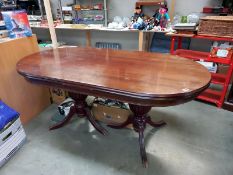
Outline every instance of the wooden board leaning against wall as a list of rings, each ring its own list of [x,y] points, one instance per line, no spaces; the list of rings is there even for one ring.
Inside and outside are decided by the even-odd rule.
[[[50,104],[49,95],[49,91],[47,88],[33,85],[29,83],[17,73],[16,68],[16,63],[22,58],[26,56],[39,51],[36,37],[35,35],[31,37],[16,39],[7,41],[0,43],[0,76],[1,74],[0,83],[0,97],[3,101],[16,110],[21,114],[21,119],[23,123],[27,123],[29,121],[43,110]]]

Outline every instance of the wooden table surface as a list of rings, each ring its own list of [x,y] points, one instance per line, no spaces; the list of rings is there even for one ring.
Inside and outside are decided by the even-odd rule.
[[[209,86],[211,76],[208,70],[201,65],[185,58],[163,54],[133,51],[118,51],[102,49],[88,48],[61,48],[63,49],[51,50],[42,52],[31,55],[22,59],[17,65],[18,72],[34,83],[37,83],[56,86],[62,88],[72,91],[77,91],[85,94],[110,98],[142,105],[159,106],[167,106],[168,104],[162,102],[166,99],[171,101],[175,99],[188,98],[199,93]],[[168,105],[173,105],[172,102]]]

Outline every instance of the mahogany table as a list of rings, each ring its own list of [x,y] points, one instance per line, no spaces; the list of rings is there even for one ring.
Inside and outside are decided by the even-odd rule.
[[[192,100],[210,85],[211,76],[207,69],[201,65],[185,58],[163,54],[158,54],[146,52],[131,51],[119,51],[102,49],[88,48],[64,48],[36,53],[26,57],[17,63],[17,71],[29,81],[33,83],[45,85],[64,89],[68,91],[71,97],[75,100],[75,104],[71,109],[67,117],[61,122],[50,129],[56,129],[61,127],[70,120],[73,114],[77,113],[79,117],[86,117],[98,131],[105,135],[108,132],[96,122],[85,101],[87,95],[112,99],[128,103],[133,114],[126,122],[118,126],[110,126],[116,128],[121,128],[132,122],[135,131],[139,133],[139,141],[142,163],[147,167],[147,160],[144,141],[144,130],[147,124],[157,127],[165,125],[163,121],[156,123],[152,121],[148,114],[152,107],[178,105]]]

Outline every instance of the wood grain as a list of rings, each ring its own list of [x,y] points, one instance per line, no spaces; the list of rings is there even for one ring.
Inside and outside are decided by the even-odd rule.
[[[170,11],[169,9],[169,14],[171,21],[173,21],[175,13],[175,10],[176,0],[171,0]]]
[[[50,0],[44,0],[44,4],[46,15],[47,20],[48,22],[48,26],[52,42],[53,48],[57,48],[58,46],[57,38],[55,29],[54,24],[52,13],[51,7]]]
[[[91,32],[92,31],[88,30],[86,32],[86,47],[91,47]]]
[[[143,52],[118,51],[112,50],[89,48],[65,48],[61,49],[51,50],[34,54],[24,58],[17,64],[17,68],[18,72],[30,81],[34,83],[63,88],[69,91],[96,96],[104,97],[134,104],[149,106],[168,106],[183,103],[192,99],[209,86],[211,76],[207,69],[199,64],[187,59],[176,56]]]
[[[36,38],[34,35],[33,37],[17,39],[0,43],[0,73],[1,77],[0,92],[0,98],[6,103],[16,110],[21,114],[21,119],[24,124],[34,117],[39,113],[46,107],[49,105],[49,92],[47,88],[42,87],[33,85],[25,81],[16,71],[16,64],[21,58],[31,54],[39,51]]]
[[[139,46],[139,51],[144,51],[145,50],[144,43],[145,39],[144,41],[144,32],[143,31],[139,31],[139,37],[138,46],[139,44],[138,48]]]

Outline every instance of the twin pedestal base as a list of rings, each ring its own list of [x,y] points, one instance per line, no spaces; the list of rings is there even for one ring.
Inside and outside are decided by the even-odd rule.
[[[133,124],[133,127],[135,131],[139,133],[139,141],[140,151],[142,162],[145,168],[148,164],[147,157],[145,148],[144,135],[144,131],[146,127],[147,123],[148,124],[154,127],[160,127],[165,125],[166,123],[162,121],[156,123],[152,121],[150,117],[146,114],[151,110],[151,107],[145,106],[141,106],[130,104],[130,108],[133,113],[133,115],[128,117],[127,121],[119,125],[107,125],[110,127],[116,129],[120,129],[125,127],[130,124]],[[76,113],[80,118],[86,117],[89,121],[95,128],[99,132],[104,135],[108,135],[108,134],[107,130],[102,127],[99,123],[97,123],[94,117],[91,112],[91,111],[86,102],[87,95],[69,93],[70,97],[75,101],[74,105],[70,108],[70,112],[69,113],[64,119],[64,120],[51,127],[50,130],[52,130],[57,129],[62,127],[71,120],[71,119]]]

